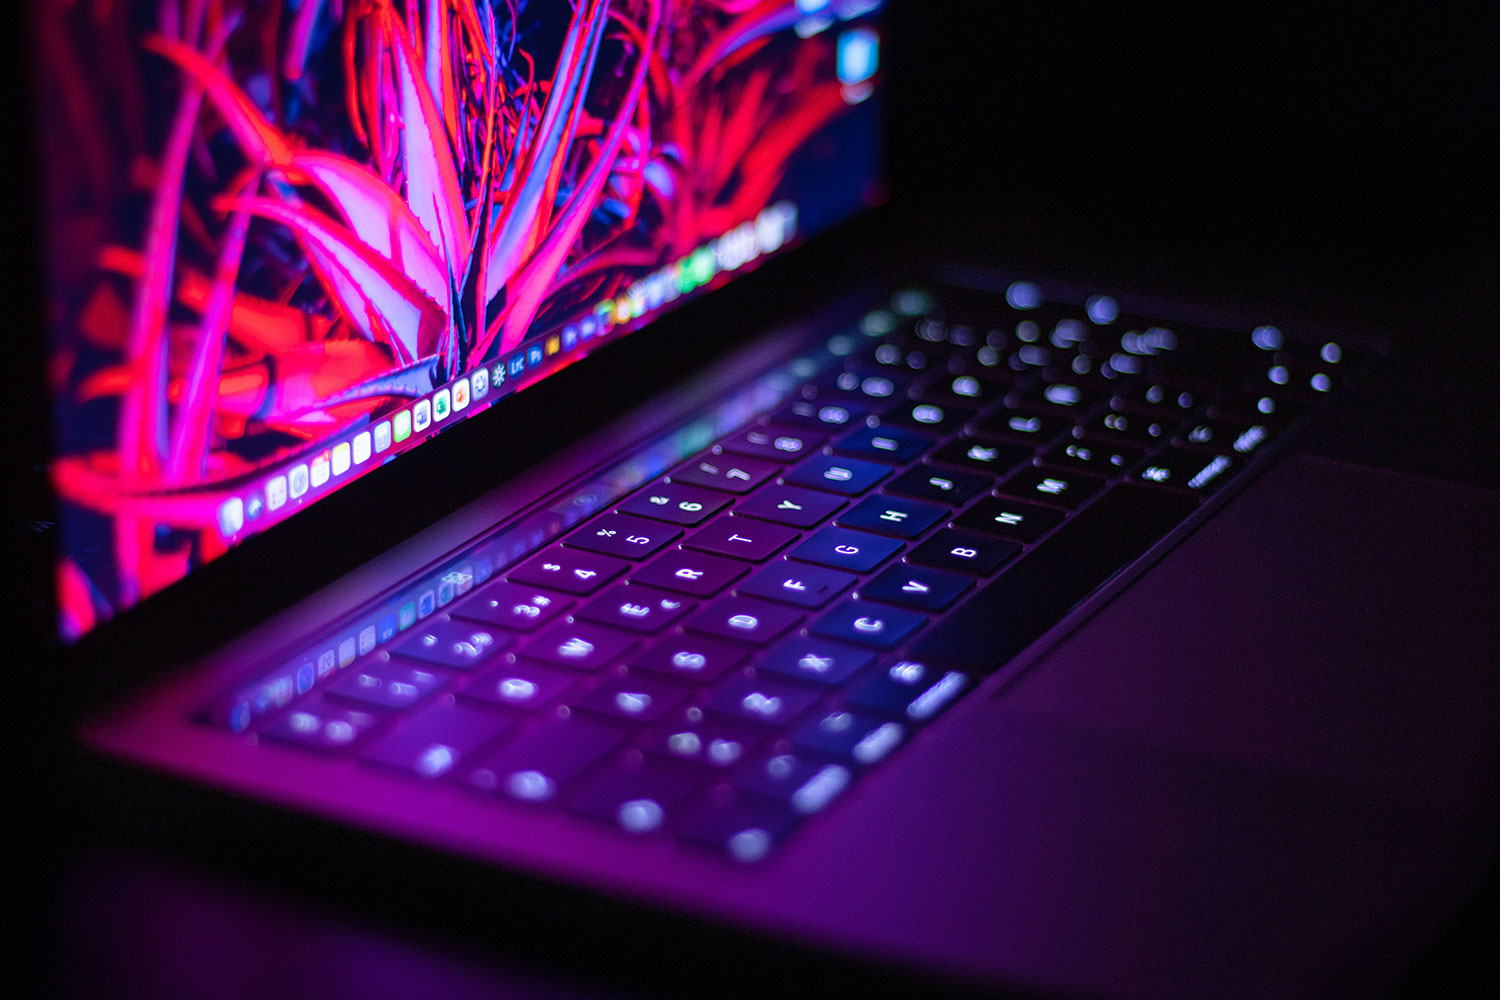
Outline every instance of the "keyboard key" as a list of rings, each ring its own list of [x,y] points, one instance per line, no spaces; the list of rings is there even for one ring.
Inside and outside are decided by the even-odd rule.
[[[1059,443],[1043,455],[1041,460],[1045,465],[1107,477],[1119,475],[1138,463],[1145,454],[1143,450],[1132,446],[1115,443],[1101,444],[1088,441],[1068,440]]]
[[[454,615],[524,632],[532,631],[541,624],[554,618],[570,605],[571,601],[558,595],[548,593],[538,588],[500,580],[494,580],[480,587],[462,603],[454,607]]]
[[[830,432],[856,424],[870,409],[868,404],[847,397],[825,400],[798,399],[775,411],[767,417],[769,424],[804,427]]]
[[[794,790],[787,801],[794,811],[803,815],[811,815],[824,809],[847,788],[852,779],[852,772],[842,764],[825,764]]]
[[[1053,380],[1035,384],[1027,390],[1018,394],[1020,406],[1044,412],[1055,412],[1074,415],[1091,407],[1101,399],[1101,395],[1076,381]]]
[[[959,374],[946,373],[921,390],[918,397],[923,401],[952,406],[982,406],[1000,399],[1013,384],[1014,378],[981,377],[970,370]],[[962,362],[959,367],[966,369],[972,366]]]
[[[921,566],[901,564],[889,567],[860,588],[859,597],[926,611],[936,611],[946,607],[974,583],[969,577]]]
[[[744,518],[732,514],[723,516],[704,527],[685,541],[683,546],[750,561],[763,561],[780,549],[798,538],[798,532],[785,526]]]
[[[643,671],[625,676],[612,678],[576,703],[576,707],[624,720],[650,723],[665,716],[670,710],[683,702],[695,691],[693,687],[673,681],[656,673]]]
[[[1193,447],[1215,448],[1223,452],[1232,452],[1242,455],[1252,454],[1270,439],[1273,433],[1269,425],[1219,419],[1204,419],[1190,422],[1185,430],[1178,435],[1177,443]]]
[[[662,829],[670,811],[687,799],[702,785],[703,778],[684,769],[666,767],[649,761],[639,766],[618,765],[582,788],[569,803],[570,811],[614,824],[628,833],[643,835]]]
[[[969,679],[961,672],[937,670],[919,661],[902,660],[853,685],[844,695],[846,701],[905,717],[915,722],[928,721],[954,702],[969,686]]]
[[[1101,414],[1088,421],[1075,431],[1075,437],[1110,443],[1119,443],[1150,448],[1165,441],[1176,426],[1176,418],[1166,420],[1151,416],[1113,411]]]
[[[605,555],[633,559],[638,559],[652,554],[678,537],[682,532],[675,527],[625,514],[608,513],[591,520],[585,525],[567,536],[566,543],[572,547],[585,549]]]
[[[720,447],[725,451],[780,462],[786,462],[801,458],[816,451],[826,439],[825,435],[815,430],[804,428],[786,428],[766,425],[747,428],[725,440]]]
[[[1253,391],[1227,393],[1216,399],[1209,409],[1210,416],[1261,423],[1278,428],[1284,427],[1302,411],[1303,406],[1279,395]]]
[[[555,545],[506,574],[509,581],[552,588],[571,594],[589,594],[622,572],[630,565],[625,561],[575,549]]]
[[[877,405],[884,400],[899,399],[912,383],[912,379],[891,371],[869,369],[856,363],[847,370],[839,372],[830,380],[820,384],[820,395],[831,396],[846,394],[851,397],[869,401]]]
[[[890,496],[873,496],[866,498],[839,516],[838,523],[847,527],[858,528],[890,534],[903,538],[914,538],[950,514],[948,508],[916,500]]]
[[[1000,667],[1063,617],[1079,601],[1146,550],[1197,507],[1197,499],[1163,490],[1121,483],[1066,523],[1012,568],[944,616],[915,642],[911,658],[986,674]]]
[[[763,859],[773,847],[795,829],[798,819],[784,804],[747,794],[741,794],[728,799],[712,795],[703,796],[688,808],[673,830],[678,837],[688,842],[724,852],[734,861],[745,864],[752,864]]]
[[[468,776],[467,783],[477,789],[502,793],[521,801],[544,802],[554,800],[561,789],[586,770],[603,760],[626,743],[630,730],[586,713],[574,713],[568,716],[549,719],[533,731],[479,759],[479,767]]]
[[[886,485],[886,492],[944,503],[953,506],[960,506],[974,496],[992,486],[994,481],[991,476],[940,468],[923,463],[907,470]]]
[[[1022,551],[1020,545],[988,535],[982,535],[945,528],[934,535],[911,552],[908,559],[915,563],[977,575],[988,575]]]
[[[648,751],[667,759],[718,769],[730,768],[742,763],[767,735],[763,729],[694,708],[689,708],[676,714],[674,718],[658,726],[651,736]]]
[[[791,558],[856,572],[867,572],[903,548],[900,541],[846,528],[831,526],[818,531],[788,553]]]
[[[993,474],[1000,474],[1033,457],[1033,450],[1019,445],[960,438],[945,445],[930,456],[932,461]]]
[[[1031,467],[1020,471],[1001,483],[996,492],[1036,500],[1075,510],[1082,502],[1102,489],[1105,483],[1093,477],[1070,472],[1063,472]]]
[[[738,587],[738,592],[810,608],[819,607],[855,583],[857,576],[825,568],[779,560],[759,571]]]
[[[1230,456],[1168,448],[1145,463],[1133,478],[1137,482],[1180,489],[1202,496],[1210,494],[1230,478],[1242,465],[1241,461]]]
[[[647,670],[697,681],[709,681],[744,662],[749,656],[750,648],[691,632],[679,636],[673,635],[666,636],[632,658],[632,665]]]
[[[1132,410],[1146,416],[1154,416],[1173,421],[1179,419],[1198,406],[1201,401],[1196,393],[1186,388],[1156,381],[1144,381],[1118,388],[1111,399],[1111,408],[1115,410]]]
[[[454,769],[464,758],[516,724],[518,717],[463,703],[451,703],[444,701],[428,707],[404,725],[373,742],[360,755],[361,760],[403,770],[422,778],[436,778]]]
[[[665,628],[692,608],[692,604],[679,595],[665,593],[631,583],[615,585],[596,597],[577,612],[577,618],[638,632],[655,633]]]
[[[274,740],[310,749],[331,752],[343,751],[357,745],[370,734],[385,717],[380,713],[339,704],[318,694],[303,700],[262,729],[261,734]]]
[[[866,492],[889,474],[890,467],[858,459],[824,455],[818,455],[791,469],[784,477],[788,483],[810,487],[850,496]]]
[[[730,498],[721,493],[678,482],[661,481],[641,490],[620,506],[620,510],[626,513],[687,526],[695,525],[707,519],[730,502]]]
[[[923,453],[935,441],[934,437],[897,426],[867,427],[858,429],[836,442],[832,449],[838,454],[893,464],[905,464]]]
[[[502,663],[459,693],[462,697],[476,699],[499,705],[530,711],[556,699],[578,683],[579,676],[571,672],[521,660],[514,663]]]
[[[756,458],[728,454],[718,455],[708,453],[681,466],[672,472],[669,478],[671,482],[700,486],[737,494],[745,494],[781,471],[781,466]]]
[[[1023,542],[1030,542],[1064,519],[1064,514],[1056,510],[1006,498],[990,497],[981,500],[954,521],[955,526],[1001,536]]]
[[[615,662],[635,643],[635,638],[629,634],[587,622],[562,622],[553,625],[517,648],[516,654],[581,670],[595,670]]]
[[[730,596],[721,597],[701,609],[685,622],[686,627],[735,640],[761,645],[768,643],[800,621],[801,613],[792,608],[751,598]]]
[[[402,641],[391,647],[390,652],[395,655],[459,669],[467,669],[486,660],[511,643],[513,637],[488,625],[441,614],[423,621]]]
[[[873,356],[878,365],[888,366],[897,371],[922,372],[930,366],[932,359],[920,350],[909,350],[900,344],[887,342],[877,346]]]
[[[382,661],[376,660],[344,675],[327,689],[329,695],[382,708],[403,709],[411,706],[445,686],[450,675],[423,666],[396,660]]]
[[[845,707],[829,710],[804,722],[794,733],[792,739],[796,745],[867,766],[877,763],[903,742],[906,736],[906,727],[879,714],[862,709]]]
[[[873,661],[875,654],[869,650],[832,641],[814,636],[804,637],[799,636],[782,640],[769,650],[765,658],[758,665],[756,669],[793,677],[822,685],[837,685]]]
[[[834,767],[844,772],[846,779],[851,776],[848,768],[840,764],[830,756],[802,748],[781,749],[774,748],[756,755],[733,775],[732,780],[736,788],[777,801],[789,801],[795,793],[826,768]]]
[[[976,411],[968,407],[952,405],[942,405],[932,402],[907,402],[886,412],[881,416],[882,423],[922,430],[939,435],[948,433],[961,427],[975,416]]]
[[[1023,409],[1009,408],[976,424],[975,433],[988,438],[992,437],[1033,446],[1050,441],[1073,426],[1072,417]]]
[[[716,685],[706,705],[709,709],[731,717],[763,725],[779,726],[811,707],[822,696],[819,689],[764,675],[749,677],[731,675]]]
[[[894,608],[857,599],[851,599],[834,608],[812,624],[811,631],[816,634],[884,649],[894,648],[926,622],[926,616],[912,611]]]
[[[844,501],[826,493],[780,484],[772,484],[742,502],[736,509],[737,515],[753,517],[799,528],[806,528],[823,522],[832,514],[844,506]]]
[[[633,581],[696,596],[707,596],[717,593],[747,571],[745,564],[734,560],[675,548],[633,574]]]

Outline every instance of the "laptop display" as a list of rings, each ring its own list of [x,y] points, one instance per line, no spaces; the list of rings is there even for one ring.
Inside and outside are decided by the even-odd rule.
[[[427,439],[881,197],[878,96],[881,44],[877,0],[712,3],[622,2],[270,3],[232,12],[212,2],[50,6],[38,15],[47,227],[48,307],[61,549],[56,572],[60,633],[69,640]]]

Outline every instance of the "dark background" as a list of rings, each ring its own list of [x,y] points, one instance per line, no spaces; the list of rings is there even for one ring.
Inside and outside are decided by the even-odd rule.
[[[1230,13],[1217,4],[960,3],[955,0],[908,0],[892,9],[888,57],[892,202],[879,214],[725,292],[632,341],[637,373],[667,370],[692,325],[722,325],[726,336],[753,332],[744,317],[774,317],[893,256],[907,265],[948,257],[1335,328],[1392,331],[1440,359],[1447,346],[1483,347],[1496,338],[1500,265],[1500,74],[1494,54],[1497,14],[1460,5],[1375,12],[1360,4],[1258,3]],[[76,657],[26,658],[43,722],[21,758],[26,778],[40,781],[34,858],[42,891],[26,925],[38,933],[37,972],[65,990],[194,995],[233,981],[267,993],[294,986],[271,975],[291,955],[317,951],[322,961],[298,964],[305,982],[391,991],[374,954],[452,995],[682,992],[696,976],[718,972],[748,992],[781,979],[834,990],[882,981],[874,970],[741,944],[731,936],[612,910],[599,902],[410,853],[295,817],[273,817],[214,796],[183,799],[175,788],[77,765],[65,728],[83,700]],[[47,539],[27,526],[45,516],[40,381],[17,379],[7,449],[19,514],[9,524],[17,575],[31,596],[15,606],[21,637],[50,626],[41,579]],[[229,612],[171,596],[144,620],[153,645],[103,638],[82,652],[117,665],[121,677],[188,654],[236,614],[248,619],[289,595],[271,590]],[[1493,888],[1457,919],[1448,943],[1393,993],[1460,996],[1486,942],[1481,922],[1494,912]],[[33,220],[21,195],[5,206],[18,370],[40,362],[28,289],[34,287]],[[175,929],[218,919],[227,953],[205,956],[214,970],[199,982],[170,945]],[[578,366],[554,387],[538,386],[536,404],[588,397],[631,372],[617,363]],[[1450,372],[1454,396],[1497,403],[1495,353]],[[220,589],[264,576],[276,556],[251,548],[208,569]],[[14,97],[4,109],[15,144],[8,190],[25,192],[24,101]],[[301,540],[352,560],[380,543],[371,535]],[[452,447],[485,448],[483,428],[464,427]],[[520,465],[533,455],[510,447],[507,459]],[[454,500],[483,483],[457,484]]]
[[[971,4],[938,0],[897,9],[892,56],[896,187],[938,242],[1032,267],[1232,302],[1246,298],[1337,313],[1345,322],[1464,327],[1494,322],[1500,209],[1495,180],[1500,161],[1500,77],[1494,56],[1500,13],[1474,5],[1295,3]],[[946,26],[940,41],[927,32]]]

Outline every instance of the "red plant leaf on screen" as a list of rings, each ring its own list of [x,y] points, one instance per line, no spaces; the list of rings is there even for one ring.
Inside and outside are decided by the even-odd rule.
[[[224,354],[225,339],[235,296],[235,284],[248,233],[249,213],[240,210],[232,215],[225,236],[212,286],[195,340],[192,366],[186,381],[185,397],[179,404],[176,412],[166,474],[166,482],[178,484],[201,475],[213,423],[211,419],[218,399],[219,374]]]
[[[66,638],[74,639],[93,628],[98,621],[109,616],[108,604],[84,571],[71,559],[63,558],[58,563],[55,577],[58,608],[59,629]]]
[[[560,271],[609,176],[616,157],[629,130],[636,102],[642,97],[649,59],[642,53],[637,59],[630,84],[607,136],[588,174],[567,202],[556,225],[515,282],[517,289],[503,319],[502,346],[519,343]],[[660,0],[652,0],[647,38],[654,41],[659,26],[661,10]]]
[[[578,7],[570,24],[539,124],[518,170],[497,226],[486,249],[486,303],[510,282],[536,244],[548,216],[545,193],[556,190],[554,177],[560,175],[569,151],[563,140],[575,129],[606,21],[607,3],[591,0]],[[501,345],[508,350],[517,342],[508,332]]]
[[[448,272],[427,232],[408,206],[380,178],[358,164],[333,154],[317,152],[302,152],[294,155],[288,165],[312,180],[333,202],[360,240],[385,257],[412,279],[445,314],[449,311]]]
[[[388,398],[415,396],[431,389],[430,360],[421,360],[403,373],[391,373],[389,351],[363,340],[331,340],[280,353],[272,359],[248,359],[224,366],[216,375],[213,415],[225,437],[239,437],[250,422],[306,437],[315,427],[320,434],[330,430],[330,422],[324,411],[337,406],[347,411],[371,408]],[[123,393],[133,377],[127,365],[98,369],[74,390],[80,402]],[[168,385],[168,399],[181,406],[188,395],[188,380],[179,374]]]
[[[419,65],[405,26],[392,12],[387,18],[396,40],[391,52],[396,66],[401,98],[403,164],[406,176],[407,203],[443,255],[450,277],[466,271],[470,245],[469,227],[446,128]]]
[[[459,156],[461,167],[466,150],[460,140],[457,120],[458,100],[452,65],[448,0],[429,0],[426,12],[424,46],[425,67],[424,73],[428,88],[434,99],[448,139]]]
[[[291,149],[282,133],[268,122],[248,96],[225,74],[207,58],[192,48],[157,36],[148,36],[145,42],[146,47],[174,61],[204,88],[248,155],[270,163],[285,163],[290,157]]]
[[[442,310],[406,275],[339,224],[310,209],[292,206],[266,198],[258,198],[242,203],[248,211],[281,223],[293,231],[323,282],[350,323],[373,342],[388,344],[399,363],[406,363],[432,353],[447,322]]]
[[[390,370],[390,355],[379,346],[360,340],[336,340],[306,346],[278,355],[273,362],[253,361],[225,368],[219,383],[219,413],[291,432],[316,424],[326,433],[328,421],[324,411],[337,403],[346,403],[340,395]],[[382,400],[372,397],[363,401],[373,406]]]
[[[333,322],[326,317],[252,296],[242,291],[237,291],[229,319],[229,335],[244,348],[254,353],[273,354],[307,343],[326,339]],[[207,277],[184,265],[179,267],[176,292],[178,305],[201,315],[207,306],[213,285]],[[142,255],[122,247],[112,246],[101,251],[99,267],[128,277],[138,277],[142,271]]]
[[[86,507],[176,528],[197,529],[213,525],[219,503],[236,493],[234,487],[201,485],[174,491],[155,488],[127,488],[112,471],[95,468],[85,456],[67,456],[58,460],[54,467],[53,480],[59,496]],[[149,535],[139,543],[149,549],[154,549]],[[154,589],[143,584],[142,590],[147,593]]]
[[[323,5],[323,0],[303,0],[292,24],[288,42],[283,54],[282,73],[287,80],[299,80],[305,68],[313,28]]]
[[[689,87],[696,87],[701,79],[712,69],[724,61],[740,48],[775,31],[791,26],[804,16],[795,3],[787,0],[762,0],[717,34],[712,43],[703,50],[682,78],[682,83]]]

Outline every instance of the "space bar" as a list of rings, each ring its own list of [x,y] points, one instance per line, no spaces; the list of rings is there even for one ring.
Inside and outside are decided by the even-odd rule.
[[[1122,483],[1060,527],[1054,534],[919,638],[909,655],[920,660],[982,672],[995,671],[1064,617],[1074,606],[1181,522],[1196,506],[1196,499],[1146,487]]]

